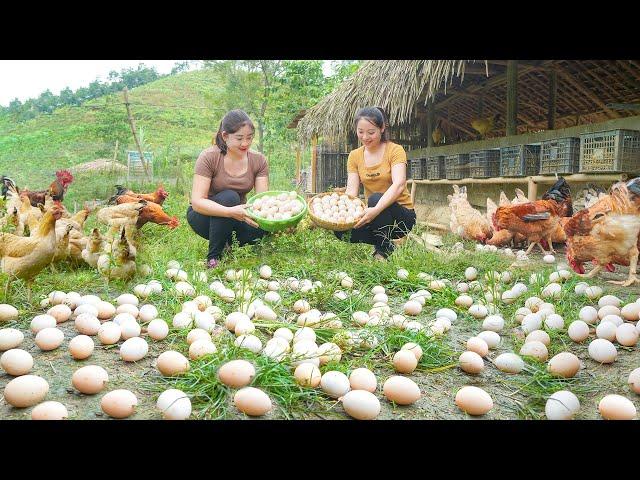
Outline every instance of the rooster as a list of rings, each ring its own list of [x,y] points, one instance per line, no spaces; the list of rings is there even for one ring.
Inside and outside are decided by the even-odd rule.
[[[460,187],[453,185],[454,195],[448,195],[449,205],[451,212],[451,216],[450,227],[452,232],[464,238],[479,241],[484,243],[490,237],[492,232],[490,223],[479,211],[473,208],[467,199],[466,187]]]
[[[128,196],[146,200],[146,201],[153,202],[159,205],[162,205],[164,201],[170,194],[164,190],[162,183],[157,188],[155,192],[151,193],[141,194],[135,193],[132,191],[121,185],[117,185],[114,187],[118,190],[115,195],[109,199],[108,203],[113,205],[118,203],[117,198],[122,195],[126,195]]]
[[[496,231],[507,229],[513,234],[522,234],[530,243],[527,254],[537,245],[546,255],[546,252],[540,242],[546,241],[551,252],[555,253],[552,243],[552,236],[560,222],[560,218],[564,216],[570,216],[572,212],[571,191],[565,179],[561,177],[543,196],[541,200],[517,205],[499,207],[493,216],[493,224]]]
[[[47,190],[35,191],[30,191],[27,189],[18,190],[18,189],[14,181],[7,177],[3,177],[3,185],[7,186],[12,185],[20,194],[26,194],[29,198],[31,204],[34,208],[40,204],[45,205],[47,194],[51,196],[54,201],[61,202],[68,187],[72,183],[74,178],[70,171],[66,170],[60,170],[55,173],[56,178],[49,186]]]
[[[177,217],[169,217],[159,204],[151,201],[147,201],[146,205],[140,212],[136,225],[138,229],[142,228],[146,223],[150,222],[162,225],[167,225],[169,229],[173,229],[180,225]],[[120,205],[140,201],[137,197],[122,194],[116,198],[116,202]]]
[[[35,276],[48,265],[52,262],[56,251],[57,242],[55,228],[55,222],[61,217],[61,211],[57,206],[44,213],[36,231],[29,237],[22,237],[7,233],[0,233],[0,269],[11,277],[20,278],[26,280],[29,302],[31,298],[31,285]]]
[[[640,179],[636,178],[626,183],[620,182],[611,187],[611,194],[603,196],[589,207],[578,212],[564,225],[567,238],[567,261],[576,272],[582,276],[591,278],[604,268],[614,272],[614,264],[630,266],[628,280],[610,282],[626,286],[640,282],[636,275],[640,243]],[[583,263],[593,261],[596,266],[585,276]]]

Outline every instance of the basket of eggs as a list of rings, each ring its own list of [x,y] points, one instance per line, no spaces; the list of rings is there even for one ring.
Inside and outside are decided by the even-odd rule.
[[[307,212],[307,206],[303,197],[294,191],[289,192],[285,191],[267,191],[253,196],[247,202],[247,213],[259,226],[263,230],[271,232],[281,231],[296,226]]]
[[[365,207],[362,201],[358,198],[344,193],[330,192],[325,192],[312,197],[309,201],[309,215],[313,222],[320,227],[335,231],[345,231],[353,228],[362,216],[364,212]]]

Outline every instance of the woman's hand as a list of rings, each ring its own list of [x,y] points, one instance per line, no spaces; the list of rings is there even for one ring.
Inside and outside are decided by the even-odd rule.
[[[246,210],[247,204],[238,205],[233,207],[227,207],[227,212],[229,217],[246,223],[256,228],[259,228],[258,224],[247,214]]]
[[[377,208],[373,207],[366,207],[362,216],[359,220],[354,226],[353,228],[358,228],[362,227],[366,225],[372,221],[378,216],[380,212]]]

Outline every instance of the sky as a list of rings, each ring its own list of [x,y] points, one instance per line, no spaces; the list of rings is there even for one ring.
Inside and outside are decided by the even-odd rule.
[[[159,74],[165,74],[170,72],[177,60],[0,60],[0,105],[7,106],[15,97],[24,102],[29,98],[35,98],[48,89],[55,95],[59,94],[61,90],[67,87],[74,91],[79,88],[88,86],[94,80],[106,81],[110,71],[120,71],[126,68],[136,68],[141,62],[149,67],[155,67]],[[325,75],[330,73],[331,69],[329,62],[324,62],[323,69]]]

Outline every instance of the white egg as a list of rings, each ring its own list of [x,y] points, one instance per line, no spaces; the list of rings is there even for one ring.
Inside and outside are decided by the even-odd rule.
[[[320,386],[323,391],[332,398],[338,398],[344,396],[351,389],[349,379],[342,372],[336,371],[328,371],[321,377]]]
[[[594,307],[590,306],[586,306],[580,309],[579,315],[579,319],[583,321],[588,324],[594,324],[598,318],[598,311]]]
[[[476,268],[472,267],[468,267],[465,271],[465,278],[470,281],[474,280],[478,277],[478,272]]]
[[[24,334],[20,330],[13,328],[5,328],[0,330],[0,351],[4,351],[9,350],[15,348],[21,344],[24,339]]]
[[[633,403],[628,399],[620,395],[611,394],[606,396],[599,402],[598,409],[603,418],[613,420],[636,420],[636,409]]]
[[[422,306],[418,301],[414,300],[408,300],[404,305],[403,309],[405,314],[407,315],[414,316],[418,315],[421,311],[422,310]]]
[[[600,338],[594,340],[589,344],[588,351],[591,358],[597,362],[602,363],[610,363],[614,362],[617,356],[617,352],[616,347],[608,340]]]
[[[76,329],[79,333],[92,336],[97,334],[99,329],[100,329],[101,323],[97,317],[92,315],[88,313],[84,313],[77,316],[74,322]]]
[[[533,357],[542,362],[547,360],[548,356],[548,350],[544,343],[535,340],[523,344],[520,350],[520,355]]]
[[[168,335],[169,330],[169,326],[164,320],[155,318],[157,319],[152,320],[147,327],[148,336],[157,341],[162,340]]]
[[[354,390],[346,393],[342,398],[343,408],[348,415],[359,420],[373,420],[379,415],[381,408],[378,398],[372,393],[365,390]]]
[[[262,343],[259,338],[253,335],[242,335],[237,337],[235,341],[235,345],[241,348],[244,348],[253,352],[254,353],[259,353],[262,349]]]
[[[555,329],[555,330],[564,328],[564,321],[561,315],[555,314],[548,315],[544,321],[544,324],[550,329]]]
[[[596,336],[601,339],[605,339],[613,342],[616,338],[616,333],[617,327],[614,323],[608,322],[601,322],[596,329]]]
[[[34,317],[30,324],[30,328],[33,333],[36,334],[41,330],[47,328],[52,328],[56,327],[57,323],[56,319],[52,316],[47,314],[42,314]]]
[[[598,302],[598,306],[601,307],[608,305],[614,306],[619,308],[622,302],[619,298],[613,295],[605,295],[600,298]]]
[[[141,307],[140,306],[138,318],[144,322],[149,322],[153,320],[158,317],[158,312],[157,308],[153,305],[148,304]]]
[[[517,323],[522,324],[523,319],[528,315],[532,313],[531,309],[524,307],[522,307],[515,311],[514,317]]]
[[[629,323],[625,323],[617,327],[615,334],[615,338],[618,343],[624,346],[630,347],[635,346],[638,341],[639,335],[634,325]]]
[[[488,308],[483,305],[473,305],[468,309],[468,313],[475,318],[480,319],[481,319],[485,318],[488,314]]]
[[[123,342],[120,348],[120,354],[123,360],[131,362],[140,360],[145,357],[148,352],[148,343],[143,339],[139,337],[132,337]]]
[[[519,373],[525,368],[525,364],[521,357],[514,353],[503,353],[496,358],[494,362],[497,368],[501,371],[514,374]]]
[[[535,330],[540,329],[543,321],[541,316],[537,313],[527,314],[524,318],[521,325],[523,330],[525,334],[528,334]]]
[[[501,332],[504,327],[504,319],[499,315],[489,315],[483,320],[482,327],[483,329],[495,332]]]
[[[122,332],[120,325],[114,322],[104,322],[98,330],[97,335],[100,341],[104,345],[109,345],[116,344],[120,340]]]
[[[401,280],[407,280],[409,275],[409,272],[405,269],[399,269],[397,272],[397,277]]]
[[[64,340],[64,333],[60,330],[56,328],[46,328],[39,331],[36,335],[34,340],[36,344],[41,350],[46,351],[54,350],[60,346]]]
[[[616,327],[621,325],[625,322],[624,321],[619,315],[614,314],[610,314],[603,317],[602,318],[601,323],[609,322],[614,324]]]
[[[501,338],[499,334],[494,331],[490,330],[486,330],[479,333],[477,337],[485,341],[490,349],[494,349],[499,345]]]
[[[602,295],[603,291],[601,287],[595,286],[591,286],[586,288],[584,294],[590,299],[594,300],[598,298]]]
[[[554,256],[550,254],[548,254],[543,257],[543,262],[550,264],[555,262],[555,260],[556,260]]]
[[[548,420],[571,420],[579,411],[580,407],[580,403],[577,397],[571,392],[566,390],[562,390],[551,395],[547,401],[545,407],[545,413]]]
[[[589,335],[589,328],[588,324],[581,320],[576,320],[569,325],[568,330],[568,334],[571,339],[575,342],[579,343],[587,339]]]
[[[157,399],[156,406],[162,413],[164,419],[171,420],[186,420],[191,415],[192,407],[190,399],[183,391],[176,389],[167,389]]]
[[[190,328],[193,323],[193,318],[192,314],[185,312],[179,312],[173,317],[172,324],[174,328]]]
[[[447,308],[440,308],[436,313],[436,318],[443,317],[444,317],[448,318],[451,322],[455,322],[457,319],[457,313],[451,309]]]

